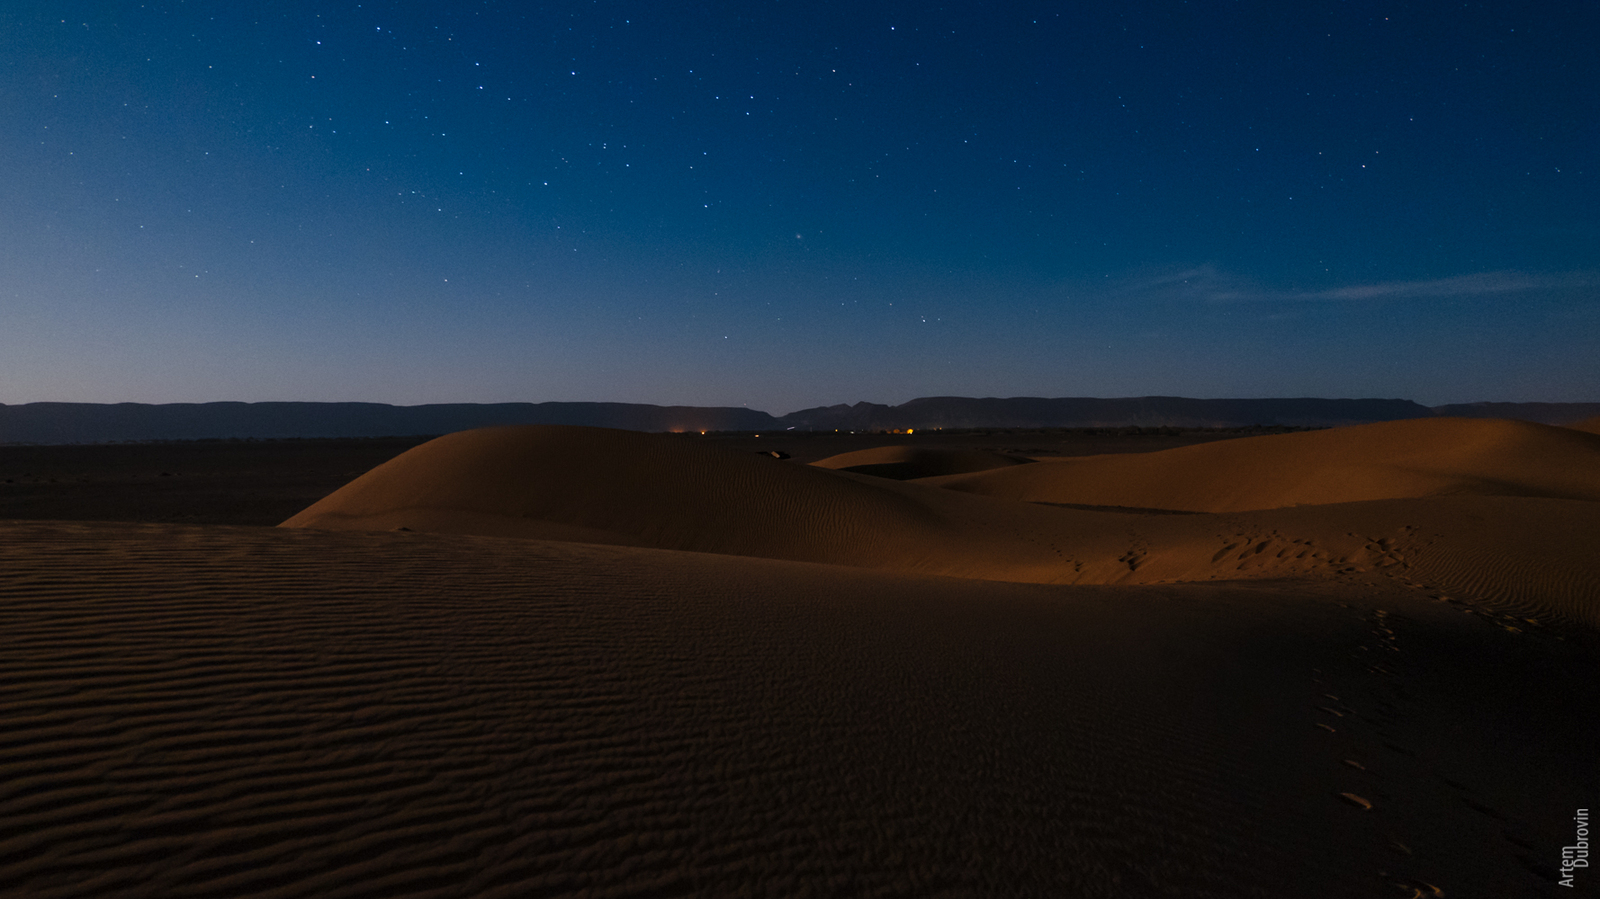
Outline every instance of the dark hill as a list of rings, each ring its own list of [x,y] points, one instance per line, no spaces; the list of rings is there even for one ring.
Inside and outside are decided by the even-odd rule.
[[[1456,404],[1433,407],[1435,415],[1471,418],[1491,418],[1514,419],[1554,425],[1570,424],[1600,415],[1600,403],[1524,403],[1481,402],[1466,404]]]
[[[155,440],[344,437],[435,435],[494,425],[525,424],[584,425],[642,431],[706,430],[755,430],[777,426],[769,414],[742,408],[717,408],[614,403],[569,403],[443,404],[400,406],[370,403],[222,402],[198,404],[106,404],[38,403],[0,407],[0,443],[56,444]]]

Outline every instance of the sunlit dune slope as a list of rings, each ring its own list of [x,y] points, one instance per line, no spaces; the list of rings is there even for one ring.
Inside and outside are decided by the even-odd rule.
[[[983,471],[1025,464],[1030,460],[1009,455],[981,450],[961,450],[892,446],[886,446],[840,454],[811,463],[817,467],[903,480]]]
[[[1462,494],[1564,498],[1600,501],[1600,436],[1570,429],[1509,420],[1445,418],[1396,421],[1309,432],[1243,438],[1149,453],[1071,458],[984,472],[946,476],[924,481],[947,489],[1032,502],[1224,512],[1318,504]]]
[[[1532,497],[1464,495],[1369,501],[1224,514],[1152,516],[1126,528],[1128,547],[1114,560],[1107,557],[1109,539],[1084,550],[1084,582],[1123,583],[1280,578],[1346,578],[1398,583],[1436,595],[1463,597],[1537,617],[1559,616],[1600,627],[1600,553],[1594,552],[1595,535],[1600,533],[1600,502]]]

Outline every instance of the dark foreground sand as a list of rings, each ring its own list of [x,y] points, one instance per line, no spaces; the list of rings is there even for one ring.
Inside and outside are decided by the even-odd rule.
[[[317,512],[356,529],[242,527],[51,521],[0,522],[0,893],[34,896],[1518,896],[1599,894],[1600,878],[1578,869],[1572,890],[1556,886],[1562,846],[1574,843],[1573,810],[1600,806],[1600,642],[1593,627],[1593,501],[1484,492],[1516,458],[1478,459],[1473,491],[1227,513],[1141,514],[1054,507],[741,455],[640,454],[634,435],[526,432],[414,457]],[[473,528],[583,529],[613,545],[448,532],[465,521]],[[410,515],[412,531],[363,531],[361,516]],[[517,471],[476,464],[503,451],[539,464]],[[1510,482],[1586,488],[1545,470]],[[1557,432],[1537,445],[1582,453]],[[1252,539],[1197,551],[1242,530]],[[1394,483],[1420,484],[1411,466]]]

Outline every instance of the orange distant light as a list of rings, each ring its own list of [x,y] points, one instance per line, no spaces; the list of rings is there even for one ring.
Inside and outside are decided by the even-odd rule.
[[[912,434],[914,433],[914,429],[910,428],[906,429],[906,434]]]

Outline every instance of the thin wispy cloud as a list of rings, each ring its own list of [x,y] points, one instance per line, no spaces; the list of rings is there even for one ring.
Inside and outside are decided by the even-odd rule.
[[[1468,298],[1507,294],[1569,290],[1600,286],[1600,273],[1576,272],[1549,274],[1531,274],[1516,272],[1488,272],[1436,279],[1380,282],[1314,291],[1293,291],[1225,286],[1218,280],[1209,285],[1198,284],[1197,295],[1213,302],[1366,302],[1390,300]]]
[[[1208,286],[1214,287],[1222,280],[1220,275],[1212,265],[1203,265],[1180,271],[1164,274],[1130,279],[1122,283],[1114,292],[1121,294],[1143,293],[1157,290],[1190,288],[1195,289]]]

